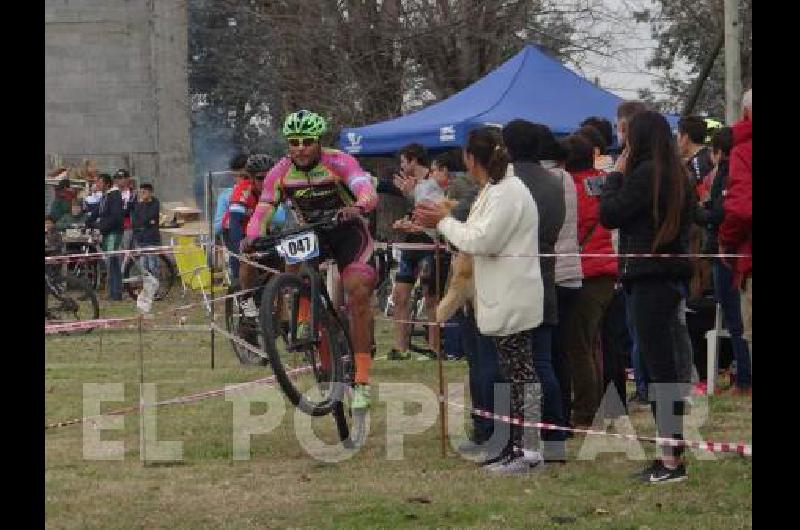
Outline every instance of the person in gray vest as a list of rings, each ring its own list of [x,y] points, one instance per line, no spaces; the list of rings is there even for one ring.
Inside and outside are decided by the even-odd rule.
[[[509,152],[515,173],[529,190],[536,204],[539,214],[538,234],[530,235],[538,238],[539,253],[544,254],[553,254],[565,217],[564,187],[561,179],[538,163],[538,138],[536,126],[530,121],[518,119],[510,122],[503,128],[503,138]],[[532,330],[534,366],[542,387],[542,413],[544,422],[559,425],[564,422],[560,387],[553,368],[551,353],[553,331],[558,322],[555,275],[556,258],[542,256],[540,262],[544,294],[544,311],[542,324]],[[564,438],[561,431],[543,431],[541,434],[544,460],[564,461],[565,457]]]

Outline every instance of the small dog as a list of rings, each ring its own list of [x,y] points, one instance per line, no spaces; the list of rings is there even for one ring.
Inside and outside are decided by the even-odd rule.
[[[475,295],[473,264],[472,255],[462,252],[457,252],[451,261],[450,276],[446,294],[439,303],[436,310],[436,322],[441,323],[452,317],[455,312],[469,301],[473,300]],[[450,209],[457,205],[457,201],[446,199],[443,203]]]
[[[451,262],[451,274],[446,293],[444,297],[439,303],[436,310],[436,322],[441,323],[446,321],[460,308],[467,302],[474,299],[475,293],[473,270],[473,260],[472,255],[463,252],[459,252],[453,258]]]

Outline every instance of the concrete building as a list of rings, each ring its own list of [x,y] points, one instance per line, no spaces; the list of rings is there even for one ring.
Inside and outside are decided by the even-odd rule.
[[[95,159],[101,172],[127,167],[138,181],[152,181],[161,200],[193,202],[190,150],[187,61],[188,33],[187,0],[45,0],[45,132],[45,171],[61,164],[73,164],[88,158]]]

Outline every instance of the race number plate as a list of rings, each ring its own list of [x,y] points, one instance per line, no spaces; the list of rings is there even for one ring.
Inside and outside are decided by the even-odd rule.
[[[287,263],[292,264],[302,262],[319,256],[319,249],[317,236],[315,232],[306,232],[282,240],[279,247],[281,252],[285,257]]]

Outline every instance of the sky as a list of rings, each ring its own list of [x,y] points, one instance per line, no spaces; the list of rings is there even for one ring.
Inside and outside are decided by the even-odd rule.
[[[662,95],[663,90],[657,84],[658,77],[663,76],[663,72],[649,68],[645,65],[651,57],[657,42],[651,37],[651,25],[647,22],[636,22],[631,14],[633,10],[649,9],[656,13],[655,2],[651,0],[597,0],[607,14],[615,20],[606,20],[592,25],[590,32],[607,32],[612,35],[611,47],[613,57],[605,57],[599,54],[589,52],[579,64],[566,64],[572,69],[591,80],[597,78],[600,86],[626,99],[638,97],[638,89],[649,88],[657,97]]]

